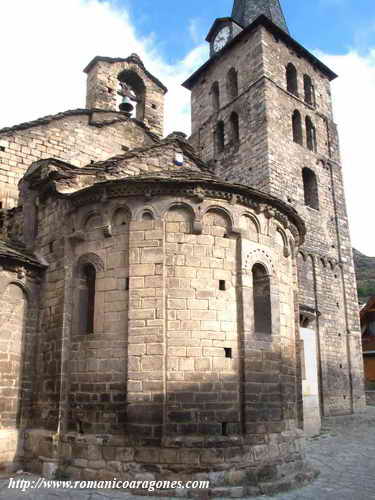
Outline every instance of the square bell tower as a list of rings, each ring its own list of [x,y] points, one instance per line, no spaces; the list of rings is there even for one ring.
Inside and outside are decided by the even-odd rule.
[[[305,248],[297,255],[299,274],[299,313],[301,340],[307,335],[305,345],[315,346],[317,387],[310,396],[301,371],[301,383],[304,399],[306,418],[310,413],[309,407],[314,406],[314,418],[318,420],[323,416],[352,413],[364,407],[363,367],[356,284],[345,199],[337,131],[333,118],[330,83],[337,75],[290,36],[279,0],[235,0],[231,18],[216,19],[207,38],[211,46],[210,57],[183,85],[191,91],[192,123],[192,143],[205,161],[209,162],[219,176],[229,182],[245,184],[264,191],[289,204],[304,218],[307,228]]]

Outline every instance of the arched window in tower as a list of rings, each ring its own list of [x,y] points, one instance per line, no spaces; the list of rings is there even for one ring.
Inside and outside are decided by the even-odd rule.
[[[216,126],[215,133],[215,137],[216,151],[219,153],[223,152],[225,144],[225,134],[224,123],[223,121],[219,121]]]
[[[216,80],[216,82],[214,82],[211,89],[212,101],[212,105],[214,112],[217,112],[220,108],[220,93],[219,84]]]
[[[96,268],[91,264],[87,263],[82,268],[80,273],[79,288],[79,334],[89,334],[94,332],[95,299],[96,277]]]
[[[319,210],[319,203],[318,186],[316,174],[312,170],[308,168],[304,168],[302,171],[305,205],[316,210]]]
[[[293,141],[301,145],[303,144],[302,125],[302,121],[300,112],[297,110],[295,110],[292,117],[292,125],[293,137]]]
[[[304,78],[304,96],[305,102],[313,106],[315,106],[315,90],[312,81],[311,77],[305,73]]]
[[[120,101],[119,104],[119,110],[130,113],[134,117],[140,121],[144,121],[145,103],[145,98],[146,88],[144,83],[140,76],[134,70],[125,70],[118,75],[119,84],[118,93]]]
[[[239,117],[237,113],[236,112],[232,112],[230,117],[231,133],[231,139],[233,144],[238,144],[240,140],[239,123]]]
[[[255,264],[252,270],[253,284],[254,320],[255,333],[271,334],[272,330],[271,294],[270,278],[264,266],[260,264]]]
[[[316,131],[314,126],[310,118],[311,117],[306,117],[306,140],[307,148],[315,153],[317,150]]]
[[[289,63],[286,68],[286,74],[287,90],[291,93],[297,96],[298,96],[298,88],[297,71],[295,67],[292,63]]]
[[[227,76],[227,88],[228,98],[231,100],[237,97],[238,95],[238,76],[237,71],[233,68],[231,68],[228,73]]]

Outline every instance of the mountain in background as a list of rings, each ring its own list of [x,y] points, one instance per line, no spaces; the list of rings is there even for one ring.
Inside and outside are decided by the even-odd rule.
[[[365,303],[370,297],[375,295],[375,257],[369,257],[364,255],[355,249],[353,249],[354,259],[357,281],[358,295],[360,303]]]

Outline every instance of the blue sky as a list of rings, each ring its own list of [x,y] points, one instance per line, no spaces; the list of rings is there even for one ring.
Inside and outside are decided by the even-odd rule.
[[[190,95],[180,84],[208,58],[208,48],[204,39],[214,19],[232,14],[232,0],[54,0],[1,0],[2,26],[0,32],[0,46],[7,48],[2,53],[2,76],[7,75],[0,80],[0,128],[70,109],[85,107],[86,75],[81,71],[95,55],[114,57],[126,57],[134,51],[140,55],[148,69],[168,87],[165,110],[165,135],[175,129],[190,133]],[[375,84],[375,0],[281,0],[292,36],[308,49],[314,52],[340,76],[332,85],[335,117],[339,127],[344,176],[353,243],[357,249],[375,257],[375,239],[372,229],[374,188],[375,182],[374,148]]]
[[[354,47],[362,53],[366,52],[370,46],[375,46],[375,0],[282,0],[282,5],[292,36],[309,49],[318,48],[324,52],[342,54]],[[182,57],[199,41],[204,39],[214,19],[230,15],[233,4],[233,0],[163,0],[159,2],[152,0],[123,0],[118,3],[128,9],[132,22],[140,35],[154,33],[160,50],[168,61],[172,63]]]

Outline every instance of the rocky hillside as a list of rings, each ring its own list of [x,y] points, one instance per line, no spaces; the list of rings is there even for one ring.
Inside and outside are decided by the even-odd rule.
[[[369,297],[375,295],[375,257],[368,257],[362,254],[358,250],[353,249],[357,280],[358,292],[359,300],[361,303],[366,302]]]

